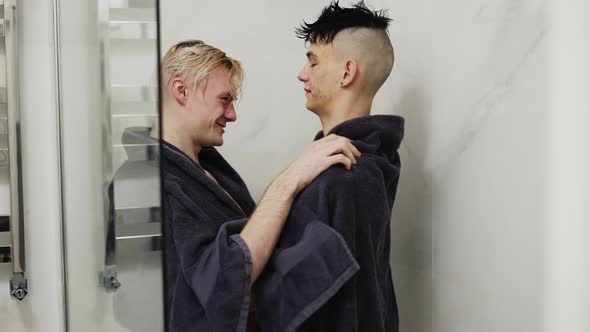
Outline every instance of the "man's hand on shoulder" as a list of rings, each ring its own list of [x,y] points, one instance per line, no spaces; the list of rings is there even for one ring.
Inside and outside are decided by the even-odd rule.
[[[333,134],[331,134],[310,144],[301,156],[290,164],[289,166],[280,176],[286,181],[294,184],[296,194],[311,183],[316,177],[331,166],[337,164],[342,164],[348,171],[357,162],[356,158],[361,156],[360,151],[351,143],[350,139]]]

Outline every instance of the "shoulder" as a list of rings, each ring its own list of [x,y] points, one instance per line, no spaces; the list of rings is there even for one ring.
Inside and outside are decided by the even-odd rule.
[[[319,175],[315,182],[319,185],[322,185],[326,187],[326,189],[343,189],[348,188],[354,186],[359,175],[358,170],[356,164],[349,170],[340,165],[334,165]]]
[[[311,200],[319,202],[327,200],[330,201],[338,198],[342,196],[349,196],[348,193],[353,192],[357,186],[359,175],[355,165],[351,170],[346,170],[342,165],[334,165],[322,173],[315,179],[311,182],[309,186],[302,191],[300,195],[300,201],[305,201],[309,202]]]
[[[345,169],[342,165],[335,165],[329,168],[318,176],[307,188],[302,191],[301,196],[306,199],[317,199],[319,196],[328,198],[331,200],[340,200],[347,197],[351,199],[359,190],[374,186],[383,183],[383,178],[386,177],[383,173],[383,169],[378,166],[378,160],[369,156],[364,156],[349,170]]]
[[[350,170],[345,169],[342,165],[338,164],[332,166],[318,176],[312,184],[320,187],[324,187],[327,189],[341,189],[354,188],[364,181],[367,177],[371,177],[376,175],[380,172],[379,167],[376,166],[376,161],[370,156],[364,156],[357,159],[357,164],[353,165]]]

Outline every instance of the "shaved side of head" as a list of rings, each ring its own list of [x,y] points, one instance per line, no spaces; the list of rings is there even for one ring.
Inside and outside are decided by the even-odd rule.
[[[348,28],[341,31],[336,35],[332,43],[334,50],[334,56],[340,59],[350,58],[357,63],[360,87],[363,94],[374,96],[389,76],[392,70],[394,61],[394,51],[388,35],[386,31],[382,29],[361,27],[357,28]]]

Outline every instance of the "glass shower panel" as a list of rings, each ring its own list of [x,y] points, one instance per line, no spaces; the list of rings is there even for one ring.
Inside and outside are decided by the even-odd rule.
[[[62,126],[65,232],[68,302],[68,323],[70,331],[160,331],[164,329],[160,200],[159,144],[158,134],[159,122],[157,11],[157,0],[96,0],[80,2],[76,0],[61,0],[60,4],[61,50]],[[75,26],[84,31],[66,28],[70,26]]]
[[[115,259],[118,269],[118,280],[122,285],[115,293],[113,299],[115,320],[133,331],[161,331],[163,326],[163,304],[161,260],[160,186],[158,150],[158,69],[156,0],[130,1],[111,0],[109,8],[109,52],[107,61],[110,66],[112,167],[114,171],[113,179],[115,238]]]

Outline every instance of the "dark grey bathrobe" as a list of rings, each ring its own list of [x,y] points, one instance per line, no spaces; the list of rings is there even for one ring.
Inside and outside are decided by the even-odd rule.
[[[255,205],[243,181],[214,148],[203,148],[199,155],[199,160],[202,166],[213,175],[225,192],[211,179],[206,175],[201,167],[180,150],[168,143],[162,141],[161,152],[163,187],[163,208],[166,256],[166,300],[168,327],[170,331],[212,332],[245,331],[250,297],[251,256],[248,248],[239,234]]]
[[[350,172],[339,166],[333,166],[318,177],[296,198],[287,222],[272,257],[256,284],[257,321],[263,332],[306,331],[361,331],[374,332],[398,330],[398,314],[389,262],[391,210],[393,205],[400,172],[400,159],[397,151],[403,136],[403,118],[395,116],[376,115],[349,120],[333,128],[331,132],[351,139],[362,155]],[[321,131],[315,139],[324,137]]]

